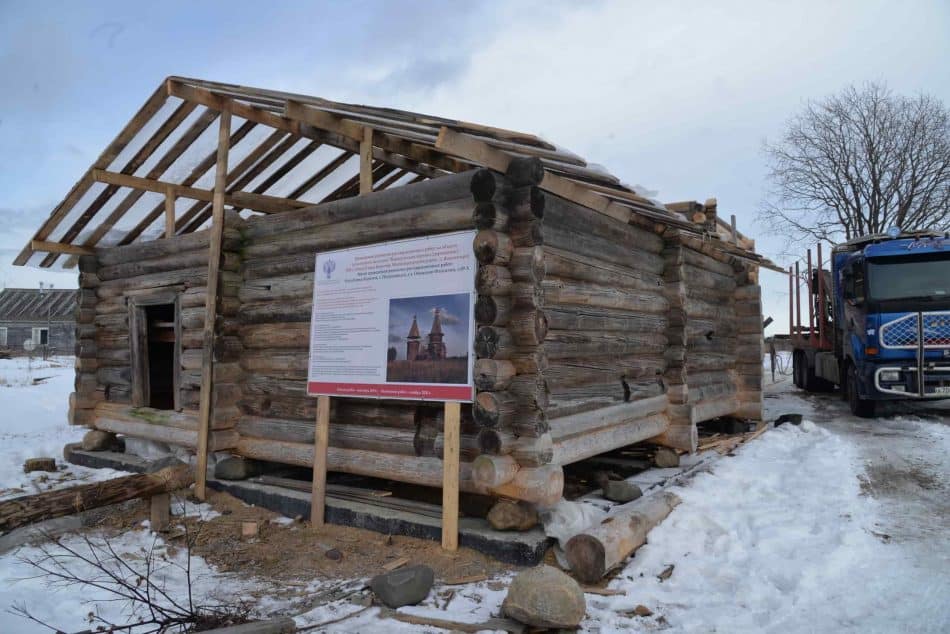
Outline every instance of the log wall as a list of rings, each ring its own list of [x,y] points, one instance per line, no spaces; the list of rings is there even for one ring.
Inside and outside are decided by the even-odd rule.
[[[761,418],[760,301],[754,271],[704,243],[651,223],[626,223],[542,191],[540,163],[514,158],[506,175],[481,169],[278,214],[242,219],[232,212],[226,215],[213,343],[212,446],[254,458],[310,466],[317,399],[306,396],[314,252],[475,228],[473,248],[477,261],[474,348],[475,403],[461,408],[462,488],[546,504],[560,499],[564,464],[647,439],[688,450],[696,449],[696,421],[728,413]],[[195,447],[207,273],[208,231],[110,249],[80,259],[80,297],[77,311],[76,390],[71,399],[70,422],[191,447]],[[436,485],[441,481],[442,406],[423,402],[332,399],[329,468],[340,471]],[[134,406],[128,306],[130,298],[161,289],[177,293],[180,352],[179,412],[172,415]]]

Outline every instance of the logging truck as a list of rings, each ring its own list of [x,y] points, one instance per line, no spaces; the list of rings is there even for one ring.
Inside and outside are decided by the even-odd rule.
[[[801,275],[799,263],[789,269],[790,289],[789,314],[793,353],[793,374],[795,386],[810,391],[829,391],[838,385],[853,414],[872,418],[880,401],[950,398],[950,240],[947,235],[929,232],[905,233],[895,229],[887,234],[861,237],[833,247],[828,270],[824,268],[820,243],[817,248],[817,264],[813,268],[811,249],[807,254],[805,276]],[[803,325],[803,301],[807,304],[807,324]]]

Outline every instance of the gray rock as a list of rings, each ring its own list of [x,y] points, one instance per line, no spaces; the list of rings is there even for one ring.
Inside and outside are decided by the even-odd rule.
[[[502,607],[505,615],[527,625],[546,628],[576,628],[585,615],[586,605],[583,592],[577,582],[566,574],[550,566],[542,565],[522,572],[512,581]]]
[[[494,529],[504,531],[509,530],[526,531],[537,525],[539,521],[538,515],[535,509],[526,505],[506,500],[501,500],[494,505],[487,515],[487,519]]]
[[[98,430],[89,430],[83,437],[81,445],[81,449],[85,451],[106,451],[111,449],[116,443],[116,438],[115,434],[109,432]]]
[[[148,473],[154,473],[164,468],[177,466],[185,464],[185,463],[176,457],[171,455],[169,455],[153,461],[149,462],[146,471]]]
[[[603,493],[603,497],[609,500],[620,503],[626,503],[641,497],[642,492],[639,486],[625,481],[614,481],[612,480],[602,484]]]
[[[258,476],[263,472],[259,462],[238,457],[232,456],[220,461],[215,464],[214,471],[214,475],[215,479],[226,480],[242,480]]]
[[[679,454],[675,450],[665,447],[658,447],[654,455],[654,462],[657,467],[662,468],[669,468],[678,467],[680,464]]]
[[[434,582],[434,571],[426,565],[415,565],[376,576],[370,582],[370,587],[378,599],[385,605],[393,609],[403,606],[417,604],[426,598]]]

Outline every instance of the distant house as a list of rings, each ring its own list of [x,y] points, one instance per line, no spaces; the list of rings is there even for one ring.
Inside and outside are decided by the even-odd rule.
[[[14,354],[26,354],[34,348],[38,354],[47,351],[57,354],[73,354],[75,342],[75,315],[77,290],[47,290],[8,288],[0,292],[0,350],[8,350]]]

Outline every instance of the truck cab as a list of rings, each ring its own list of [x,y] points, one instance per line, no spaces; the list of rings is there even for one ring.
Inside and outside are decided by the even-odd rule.
[[[796,383],[805,388],[840,386],[854,415],[873,416],[876,403],[885,400],[931,399],[950,398],[950,239],[945,235],[931,233],[905,234],[895,233],[887,236],[868,236],[835,246],[832,251],[830,276],[820,266],[813,276],[809,265],[808,297],[810,318],[808,333],[800,326],[795,342]],[[813,282],[818,275],[831,282],[831,288]]]

